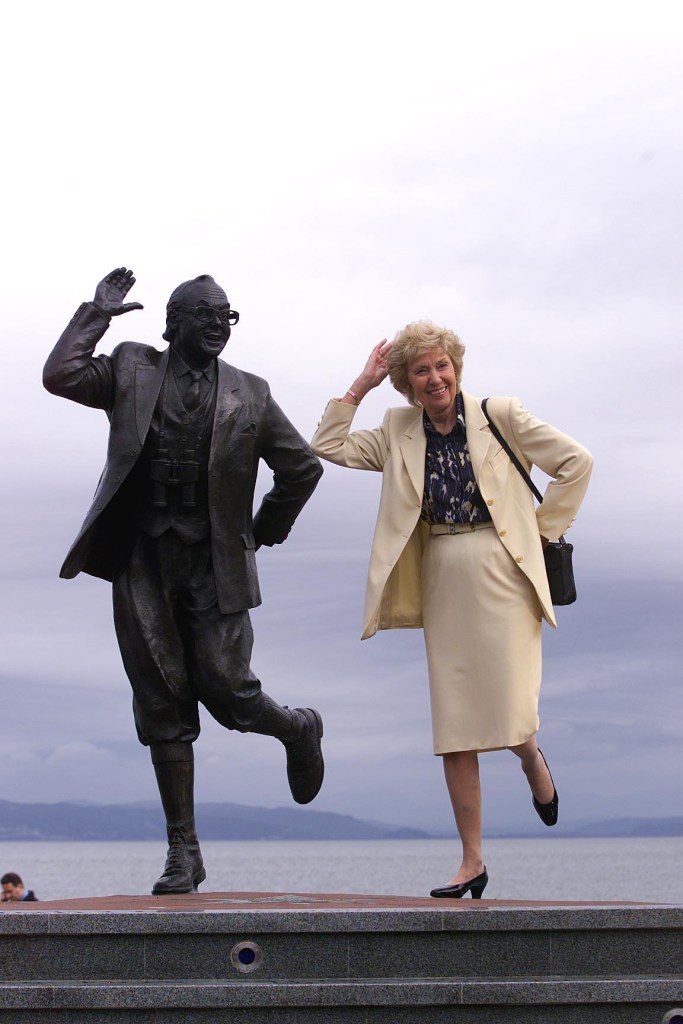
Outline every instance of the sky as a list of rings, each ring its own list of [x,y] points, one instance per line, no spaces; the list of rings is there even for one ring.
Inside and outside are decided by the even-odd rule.
[[[14,7],[7,17],[1,77],[5,96],[1,273],[3,379],[0,604],[3,797],[27,801],[150,799],[156,794],[147,752],[135,740],[128,687],[114,639],[109,585],[90,578],[57,580],[58,569],[87,509],[104,460],[108,424],[103,414],[56,399],[40,388],[41,365],[74,311],[113,266],[133,267],[142,310],[114,320],[99,351],[128,339],[163,347],[164,307],[172,288],[190,276],[212,273],[242,315],[224,358],[267,379],[278,402],[306,438],[311,436],[329,397],[341,394],[359,373],[372,346],[415,319],[428,318],[456,330],[466,345],[463,387],[472,394],[516,394],[535,414],[577,437],[596,457],[591,487],[572,532],[580,600],[558,612],[559,630],[545,629],[540,743],[554,772],[566,821],[673,814],[680,805],[680,644],[675,633],[681,594],[680,501],[681,182],[683,178],[681,16],[675,3],[383,3],[122,3],[106,7],[67,2]],[[442,831],[453,825],[439,761],[432,753],[422,631],[391,631],[360,644],[363,589],[381,478],[330,466],[286,544],[257,555],[265,604],[254,612],[254,667],[268,692],[285,704],[320,707],[325,718],[326,782],[313,808]],[[290,803],[281,745],[267,738],[226,733],[205,714],[197,755],[197,798],[272,806]],[[516,758],[503,751],[481,757],[487,829],[534,828],[529,795]],[[386,382],[363,402],[355,423],[369,428],[402,399]]]

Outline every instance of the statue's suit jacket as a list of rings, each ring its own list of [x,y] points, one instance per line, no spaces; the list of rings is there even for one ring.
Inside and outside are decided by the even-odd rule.
[[[357,406],[331,400],[312,440],[312,449],[325,460],[347,467],[383,472],[383,484],[367,579],[362,638],[366,639],[382,629],[422,626],[421,597],[421,560],[428,529],[420,517],[424,486],[426,442],[421,409],[405,406],[388,410],[379,429],[349,432]],[[534,463],[554,479],[547,487],[542,505],[535,509],[533,495],[492,433],[480,405],[480,399],[463,392],[467,440],[474,474],[502,544],[534,586],[544,618],[556,627],[548,584],[540,536],[556,541],[571,525],[587,488],[593,461],[589,452],[572,438],[526,412],[517,398],[491,398],[487,407],[492,419],[527,469]]]
[[[210,452],[208,489],[213,563],[220,610],[228,614],[261,604],[255,557],[256,544],[272,545],[285,540],[297,516],[312,493],[323,471],[319,460],[272,399],[267,381],[219,361],[216,403]],[[168,363],[169,351],[129,342],[122,343],[109,355],[92,356],[110,321],[91,302],[80,306],[46,362],[43,377],[45,387],[52,393],[105,411],[110,421],[107,460],[88,513],[59,574],[70,579],[82,571],[112,581],[131,543],[130,498],[126,499],[126,482],[144,446]],[[274,485],[252,520],[254,490],[260,457],[274,470]]]

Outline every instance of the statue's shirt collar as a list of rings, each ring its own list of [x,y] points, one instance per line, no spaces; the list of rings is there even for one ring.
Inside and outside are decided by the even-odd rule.
[[[172,368],[176,378],[180,379],[189,374],[195,379],[200,379],[196,375],[204,376],[209,382],[213,382],[216,375],[216,360],[214,359],[205,367],[199,370],[189,367],[185,361],[176,350],[172,350],[170,359]]]

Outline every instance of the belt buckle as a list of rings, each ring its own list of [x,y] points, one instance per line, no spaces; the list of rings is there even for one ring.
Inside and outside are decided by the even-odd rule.
[[[456,524],[452,523],[448,525],[448,531],[450,535],[454,535],[457,533]]]

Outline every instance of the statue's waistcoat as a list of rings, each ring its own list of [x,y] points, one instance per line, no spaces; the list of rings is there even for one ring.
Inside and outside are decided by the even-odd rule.
[[[171,527],[185,543],[193,543],[210,535],[208,492],[208,466],[216,398],[216,380],[211,385],[197,409],[189,410],[184,406],[179,387],[179,381],[169,364],[142,453],[135,470],[136,506],[134,512],[135,526],[152,536],[159,536]]]

